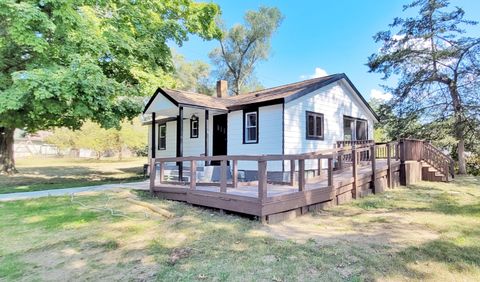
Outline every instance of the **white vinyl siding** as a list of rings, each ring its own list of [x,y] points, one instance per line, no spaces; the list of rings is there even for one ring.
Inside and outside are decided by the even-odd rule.
[[[345,82],[340,81],[326,86],[285,104],[284,119],[284,128],[285,132],[284,143],[285,154],[297,154],[316,151],[318,150],[334,148],[336,141],[344,139],[343,126],[343,121],[344,115],[363,119],[367,120],[368,136],[369,139],[373,138],[373,119],[367,108],[352,91]],[[306,137],[306,111],[322,113],[324,116],[324,136],[323,140],[308,140]],[[313,160],[306,162],[306,169],[315,169],[317,166],[317,161]],[[285,169],[289,170],[289,162],[285,162]],[[321,166],[326,167],[326,160]]]
[[[183,123],[183,156],[199,156],[205,153],[205,145],[204,141],[205,131],[205,115],[202,110],[201,112],[197,113],[198,119],[198,138],[190,138],[190,116],[184,118]],[[159,132],[157,124],[156,131],[156,157],[176,157],[177,121],[170,121],[166,123],[166,150],[158,150],[158,136]],[[210,131],[209,136],[209,155],[212,155],[212,129],[213,125],[212,118],[210,114],[209,121],[209,127]],[[149,135],[148,139],[149,145],[149,158],[151,155],[151,125],[149,125]],[[200,161],[197,165],[201,165]]]
[[[248,144],[243,144],[243,110],[232,111],[228,115],[228,120],[227,153],[230,155],[248,155],[271,154],[282,154],[282,105],[280,104],[258,108],[258,143]],[[258,162],[248,161],[240,162],[238,164],[240,170],[258,170]],[[270,162],[267,164],[270,171],[282,171],[282,165],[280,161],[278,162]]]

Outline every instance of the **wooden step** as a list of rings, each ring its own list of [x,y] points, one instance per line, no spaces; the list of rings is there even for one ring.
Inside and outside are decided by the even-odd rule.
[[[445,182],[448,180],[447,179],[444,174],[440,172],[436,169],[426,163],[423,163],[422,166],[422,180],[426,181],[441,182]]]

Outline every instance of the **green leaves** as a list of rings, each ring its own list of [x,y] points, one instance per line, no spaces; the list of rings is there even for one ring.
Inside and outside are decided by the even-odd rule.
[[[245,21],[245,25],[234,25],[229,31],[224,31],[224,35],[220,41],[220,47],[213,50],[209,55],[214,65],[217,65],[217,72],[220,78],[225,79],[233,86],[233,91],[235,95],[249,88],[256,88],[257,82],[253,74],[258,61],[267,59],[270,51],[270,39],[283,20],[283,16],[278,8],[274,7],[260,7],[258,11],[247,11],[244,17]]]
[[[168,83],[168,73],[174,71],[168,41],[173,41],[179,44],[188,39],[188,33],[194,33],[206,39],[220,38],[221,32],[215,23],[215,17],[220,13],[218,5],[207,3],[196,3],[186,0],[181,1],[169,0],[158,1],[154,0],[136,1],[57,0],[23,1],[4,0],[0,2],[0,127],[25,128],[30,131],[59,126],[78,129],[87,120],[97,121],[102,127],[118,127],[123,118],[132,118],[140,113],[142,105],[142,97],[152,94],[154,88]]]

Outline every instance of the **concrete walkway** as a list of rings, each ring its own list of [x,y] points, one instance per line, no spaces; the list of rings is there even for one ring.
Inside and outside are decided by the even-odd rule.
[[[10,201],[26,199],[38,198],[52,196],[61,196],[70,195],[74,193],[109,190],[113,189],[124,188],[138,190],[149,190],[149,180],[145,181],[125,183],[107,184],[92,186],[70,188],[46,190],[40,191],[24,192],[4,194],[0,194],[0,201]]]

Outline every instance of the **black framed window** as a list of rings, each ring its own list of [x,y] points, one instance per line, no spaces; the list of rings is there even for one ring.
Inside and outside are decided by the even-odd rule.
[[[348,116],[344,116],[344,139],[345,141],[349,141],[368,140],[368,124],[367,120]]]
[[[258,143],[258,111],[247,111],[249,112],[244,112],[244,143]]]
[[[158,127],[158,150],[166,150],[166,124],[159,124]]]
[[[194,116],[192,116],[192,118],[190,120],[190,138],[198,138],[199,134],[199,121],[198,117]]]
[[[306,139],[320,140],[324,140],[324,115],[320,113],[318,113],[307,111],[306,114]]]

